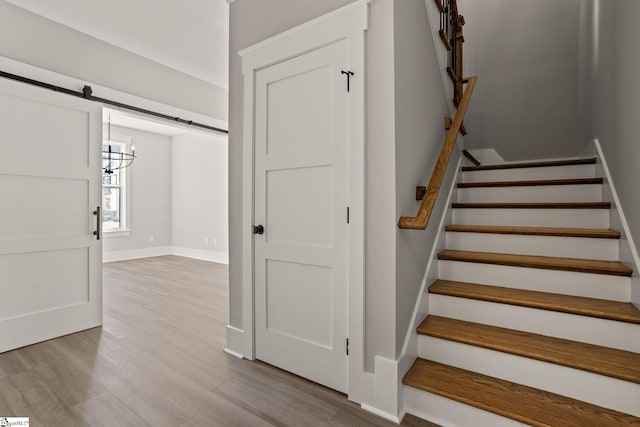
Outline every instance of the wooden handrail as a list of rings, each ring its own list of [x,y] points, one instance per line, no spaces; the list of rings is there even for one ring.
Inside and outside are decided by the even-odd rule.
[[[420,207],[417,216],[413,217],[401,217],[398,224],[400,228],[422,230],[426,229],[448,166],[450,158],[456,143],[457,137],[459,132],[477,80],[477,75],[469,78],[450,129],[448,131],[447,135],[431,177]]]

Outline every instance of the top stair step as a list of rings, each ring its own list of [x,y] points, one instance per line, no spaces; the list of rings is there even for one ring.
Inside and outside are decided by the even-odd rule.
[[[581,185],[596,185],[603,184],[603,178],[573,178],[569,179],[559,179],[531,180],[509,181],[472,182],[465,182],[456,184],[458,188],[474,188],[497,187],[518,187],[541,186]]]
[[[490,165],[472,166],[466,166],[462,167],[462,172],[479,171],[492,170],[515,169],[541,167],[570,166],[577,165],[596,164],[596,158],[589,158],[587,159],[573,159],[567,160],[545,161],[532,162],[508,163]]]
[[[578,160],[568,160],[522,163],[507,163],[495,165],[487,165],[463,167],[461,177],[463,182],[519,181],[528,180],[550,180],[596,178],[596,159],[580,159]]]
[[[438,363],[418,358],[403,379],[403,384],[513,419],[532,426],[552,426],[556,427],[573,426],[640,426],[640,419],[636,417],[545,391]]]

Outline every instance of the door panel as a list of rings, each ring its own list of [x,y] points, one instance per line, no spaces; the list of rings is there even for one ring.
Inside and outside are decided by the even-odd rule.
[[[0,154],[0,264],[0,293],[3,302],[0,312],[0,352],[96,326],[102,324],[102,246],[93,233],[99,224],[97,216],[92,214],[101,203],[101,169],[102,111],[98,104],[15,82],[0,80],[0,133],[3,139]]]
[[[348,47],[346,41],[340,41],[256,72],[255,213],[256,224],[265,224],[265,234],[255,236],[256,358],[343,392],[347,391],[347,358],[345,350],[347,323],[347,229],[346,217],[348,202],[348,95],[340,71],[348,66]]]
[[[332,231],[333,225],[332,213],[334,209],[333,178],[333,169],[330,165],[268,171],[266,176],[268,201],[267,208],[267,217],[269,221],[269,232],[266,237],[269,243],[309,246],[332,247],[333,239]]]

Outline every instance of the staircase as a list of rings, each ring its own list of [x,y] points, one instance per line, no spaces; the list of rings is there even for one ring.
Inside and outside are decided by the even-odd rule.
[[[438,279],[428,289],[428,315],[417,328],[418,358],[403,379],[406,412],[444,425],[477,426],[529,425],[538,426],[605,426],[640,425],[640,311],[630,303],[632,269],[618,261],[620,232],[610,229],[610,204],[602,201],[603,179],[596,176],[595,158],[574,160],[463,167],[457,193],[457,203],[451,204],[452,223],[446,227],[446,249],[438,254]]]

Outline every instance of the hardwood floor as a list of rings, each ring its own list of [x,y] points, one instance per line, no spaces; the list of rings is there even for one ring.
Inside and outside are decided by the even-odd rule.
[[[223,352],[228,314],[228,268],[223,265],[174,256],[168,256],[104,264],[104,326],[0,354],[0,416],[29,416],[32,426],[182,426],[186,427],[229,426],[389,426],[393,424],[362,410],[343,395],[263,363],[240,360]],[[408,415],[401,425],[407,426],[436,426]]]

